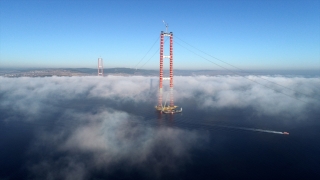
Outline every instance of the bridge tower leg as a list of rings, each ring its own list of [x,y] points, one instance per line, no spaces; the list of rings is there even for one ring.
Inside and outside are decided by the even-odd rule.
[[[161,31],[160,38],[160,62],[159,79],[159,92],[158,96],[159,94],[158,101],[158,108],[162,109],[162,104],[163,88],[163,53],[164,39],[164,35],[163,31]]]
[[[170,36],[170,106],[173,107],[174,107],[173,92],[173,34],[171,31]]]

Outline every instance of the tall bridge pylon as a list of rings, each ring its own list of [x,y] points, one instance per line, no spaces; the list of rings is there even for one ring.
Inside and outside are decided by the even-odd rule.
[[[98,76],[103,76],[103,59],[102,58],[98,58]]]
[[[158,100],[158,104],[155,108],[159,111],[167,113],[175,113],[176,111],[177,106],[174,105],[173,92],[173,34],[171,31],[170,33],[161,31],[160,38],[160,62],[159,81],[159,87]],[[163,104],[162,106],[163,100],[163,80],[169,80],[170,82],[170,103],[167,107],[165,102],[164,106]],[[163,77],[163,60],[166,58],[170,59],[170,64],[169,77]],[[164,37],[166,36],[170,37],[170,55],[164,55]],[[165,101],[167,101],[167,97],[166,99]]]

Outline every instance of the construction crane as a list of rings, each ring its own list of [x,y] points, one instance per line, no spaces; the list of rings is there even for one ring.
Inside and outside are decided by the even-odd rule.
[[[163,22],[166,28],[166,32],[167,34],[168,25],[169,24],[165,23],[164,19]]]

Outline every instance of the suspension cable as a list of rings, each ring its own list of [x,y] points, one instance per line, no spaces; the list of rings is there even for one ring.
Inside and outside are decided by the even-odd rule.
[[[159,39],[159,37],[158,37],[151,47],[143,57],[134,67],[135,70],[136,68],[140,63],[147,55],[151,50]],[[153,56],[154,56],[154,55],[153,54]]]
[[[180,38],[175,36],[176,38],[193,48],[203,53],[208,56],[210,56],[210,57],[226,64],[234,68],[239,70],[243,73],[250,74],[250,73],[244,70],[229,63],[224,61],[209,54],[193,46]],[[274,84],[278,86],[282,86],[280,87],[285,88],[294,92],[308,97],[309,95],[306,94],[292,89],[290,88],[277,83],[269,80],[265,78],[259,76],[255,76],[257,77],[264,80]],[[234,70],[228,70],[232,72]]]
[[[198,56],[211,63],[216,65],[217,66],[218,66],[228,71],[230,71],[237,75],[238,75],[248,80],[258,84],[274,91],[289,97],[295,99],[304,103],[308,103],[307,102],[290,95],[282,92],[278,90],[272,88],[259,82],[249,78],[237,72],[233,71],[218,64],[204,57],[185,47],[179,43],[175,41],[176,45],[177,43],[178,45],[192,53],[193,53]]]
[[[141,69],[141,68],[145,66],[143,65],[145,65],[154,57],[157,52],[159,52],[160,49],[158,48],[156,52],[142,65],[139,69]],[[167,37],[164,42],[165,43],[168,39]]]

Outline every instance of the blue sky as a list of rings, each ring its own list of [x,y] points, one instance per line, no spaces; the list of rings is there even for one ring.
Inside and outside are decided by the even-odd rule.
[[[188,46],[183,41],[221,60],[243,69],[315,69],[320,70],[320,0],[303,0],[299,1],[291,0],[246,0],[242,1],[220,0],[181,0],[163,1],[149,0],[102,0],[84,1],[58,0],[36,1],[0,0],[0,67],[8,67],[19,68],[23,67],[70,68],[84,67],[89,68],[96,68],[98,56],[103,58],[105,68],[114,67],[121,67],[151,69],[158,69],[159,55],[159,39],[160,31],[165,30],[163,19],[169,24],[169,31],[174,32],[174,67],[178,69],[220,69],[219,67],[188,51],[185,47],[210,60],[227,68],[233,69],[227,65]],[[155,45],[146,56],[146,54],[155,41]],[[168,49],[168,43],[164,49]],[[142,59],[141,64],[137,64]]]

